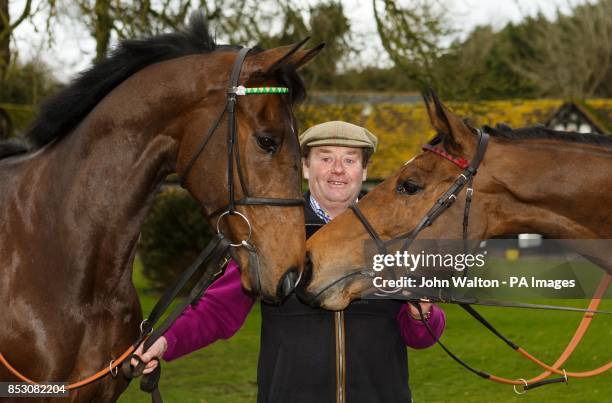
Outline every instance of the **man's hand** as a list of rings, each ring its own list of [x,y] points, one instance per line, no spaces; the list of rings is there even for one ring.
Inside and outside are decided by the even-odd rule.
[[[153,360],[154,356],[161,360],[161,358],[167,349],[167,340],[162,335],[143,355],[143,348],[144,344],[140,344],[140,345],[134,353],[139,356],[146,365],[143,371],[143,374],[148,374],[152,372],[158,365],[158,360]],[[136,366],[139,363],[133,358],[130,365]]]
[[[431,302],[419,302],[419,304],[424,315],[426,320],[429,318],[429,314],[431,310],[432,304]],[[421,320],[420,314],[419,311],[413,304],[409,303],[408,306],[409,306],[410,314],[413,318],[417,320]]]

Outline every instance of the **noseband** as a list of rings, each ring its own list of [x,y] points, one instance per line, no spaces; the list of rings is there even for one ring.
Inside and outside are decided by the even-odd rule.
[[[287,87],[271,87],[249,88],[238,86],[238,82],[243,63],[251,48],[243,48],[239,51],[232,70],[225,105],[206,134],[201,141],[195,153],[188,162],[184,171],[180,177],[180,183],[184,188],[186,179],[191,170],[219,125],[223,116],[227,113],[229,119],[227,141],[228,146],[227,167],[228,199],[228,204],[219,208],[209,215],[209,219],[218,215],[216,229],[220,235],[220,224],[223,218],[229,215],[237,215],[243,219],[248,227],[248,237],[238,243],[233,243],[229,246],[238,247],[242,246],[249,250],[255,249],[250,242],[252,231],[252,226],[247,216],[235,210],[237,205],[294,206],[302,206],[304,202],[302,198],[291,199],[275,198],[251,197],[247,188],[245,178],[240,163],[239,148],[237,140],[236,107],[238,96],[244,96],[254,94],[281,94],[290,92]],[[235,163],[240,185],[244,196],[237,200],[235,196],[234,183],[234,163]]]
[[[478,128],[478,143],[476,153],[472,160],[468,163],[464,158],[457,158],[448,153],[441,148],[435,146],[434,140],[423,147],[424,151],[432,152],[460,167],[464,170],[456,179],[449,189],[442,195],[420,221],[418,225],[412,230],[391,240],[383,241],[365,216],[360,210],[355,202],[349,206],[366,230],[376,245],[380,253],[387,254],[387,245],[392,244],[400,240],[404,241],[402,249],[406,250],[416,238],[421,231],[432,224],[442,213],[452,206],[461,190],[467,185],[463,224],[463,239],[467,241],[469,220],[469,213],[471,202],[473,195],[473,180],[481,163],[487,148],[489,138],[488,134]]]

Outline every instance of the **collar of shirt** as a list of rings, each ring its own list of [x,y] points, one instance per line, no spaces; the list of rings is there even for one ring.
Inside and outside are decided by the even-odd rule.
[[[325,223],[329,223],[332,219],[328,214],[320,205],[314,197],[310,194],[309,200],[311,208],[320,219]],[[356,204],[359,200],[359,196],[355,201]]]
[[[318,217],[326,223],[330,222],[331,218],[327,213],[320,205],[312,195],[311,193],[310,196],[309,201],[312,209]]]

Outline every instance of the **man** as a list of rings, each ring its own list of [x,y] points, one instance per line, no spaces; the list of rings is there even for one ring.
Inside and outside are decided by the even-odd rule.
[[[392,402],[411,402],[408,375],[406,347],[425,348],[435,343],[420,320],[418,310],[405,302],[392,300],[355,300],[345,311],[335,312],[316,309],[301,303],[294,294],[279,306],[261,303],[262,321],[260,354],[258,366],[258,402],[325,403],[342,402],[359,403]],[[366,129],[346,122],[333,121],[311,127],[300,136],[304,177],[308,180],[310,190],[306,194],[305,214],[307,238],[357,200],[367,173],[367,164],[377,145],[377,138]],[[148,363],[145,372],[149,372],[158,364],[150,359],[155,356],[171,360],[207,345],[219,339],[231,337],[242,325],[255,301],[242,290],[237,265],[231,261],[224,275],[208,289],[195,308],[188,308],[169,330],[141,358]],[[445,318],[441,309],[431,304],[421,303],[422,308],[430,325],[439,338],[445,326]]]

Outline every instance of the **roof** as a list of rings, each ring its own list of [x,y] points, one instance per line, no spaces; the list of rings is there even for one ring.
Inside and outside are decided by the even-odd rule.
[[[585,104],[573,102],[569,101],[562,104],[557,110],[544,124],[548,127],[556,130],[573,131],[604,134],[608,132],[605,123],[597,117],[596,112]]]
[[[423,145],[435,134],[431,126],[422,102],[398,104],[382,103],[372,103],[368,97],[365,102],[345,104],[304,104],[298,112],[302,129],[330,120],[344,120],[365,127],[379,137],[379,147],[368,169],[369,179],[382,179],[396,171],[400,166],[418,153]],[[469,117],[476,126],[489,125],[493,126],[498,123],[505,123],[514,128],[547,123],[564,102],[560,100],[549,99],[531,100],[519,100],[490,101],[469,103],[446,103],[450,108],[461,117]],[[581,103],[581,107],[609,133],[608,127],[612,124],[612,99],[595,99]]]

